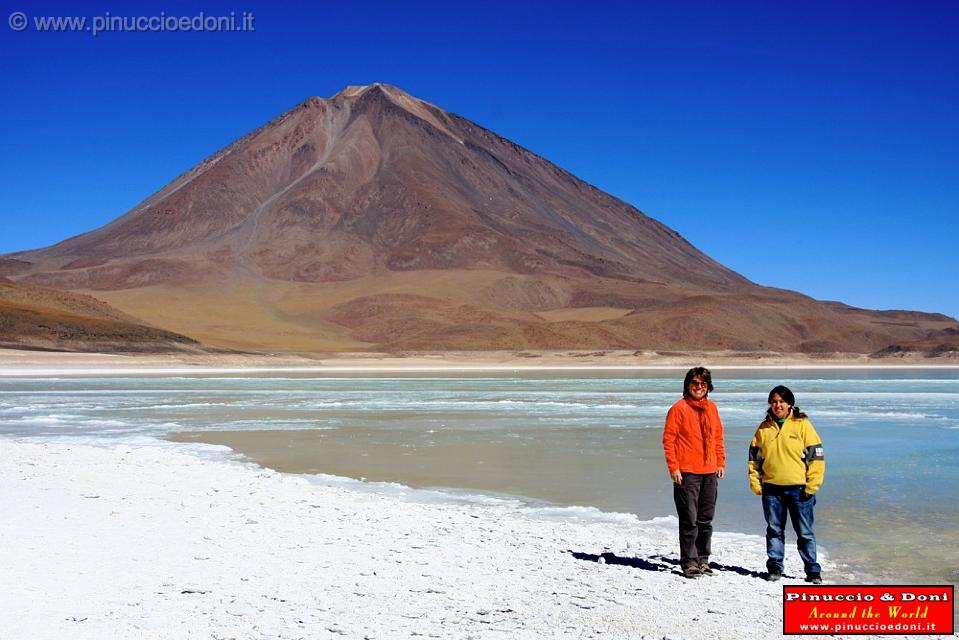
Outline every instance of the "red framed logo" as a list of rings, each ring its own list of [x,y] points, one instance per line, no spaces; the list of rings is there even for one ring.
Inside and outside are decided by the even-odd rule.
[[[865,585],[861,586],[803,585],[783,585],[783,635],[839,634],[848,635],[952,635],[954,631],[954,609],[955,587],[951,585],[938,586],[926,585]]]

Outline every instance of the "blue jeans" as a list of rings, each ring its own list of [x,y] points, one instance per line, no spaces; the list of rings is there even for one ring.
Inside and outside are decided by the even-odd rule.
[[[782,573],[785,550],[784,528],[787,511],[797,538],[797,547],[807,575],[821,573],[821,567],[817,561],[816,542],[813,529],[814,517],[815,495],[804,498],[803,487],[799,486],[783,487],[763,483],[762,503],[766,522],[767,570],[777,569]]]

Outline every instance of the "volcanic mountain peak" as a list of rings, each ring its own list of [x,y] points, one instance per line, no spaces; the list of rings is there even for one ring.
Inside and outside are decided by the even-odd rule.
[[[419,100],[400,88],[386,83],[375,82],[367,85],[349,85],[333,96],[330,100],[335,100],[338,98],[355,98],[370,90],[375,89],[380,91],[392,97],[404,97],[415,100]]]
[[[956,323],[923,318],[904,323],[859,310],[835,309],[794,293],[763,289],[703,254],[673,230],[509,140],[393,86],[377,83],[347,87],[329,99],[312,97],[209,157],[109,225],[49,247],[0,257],[0,274],[16,282],[90,292],[136,317],[219,346],[304,350],[379,348],[705,348],[866,351],[925,338]]]
[[[632,207],[589,186],[562,169],[487,130],[388,84],[348,87],[329,100],[312,98],[211,157],[108,226],[48,248],[16,255],[31,265],[29,278],[49,286],[111,290],[165,283],[194,281],[241,272],[271,279],[312,282],[345,281],[386,272],[446,269],[492,269],[508,273],[610,278],[632,282],[705,284],[724,289],[746,285],[744,278],[709,259],[672,231]]]
[[[463,139],[451,131],[449,124],[442,120],[449,120],[448,116],[435,105],[420,99],[393,85],[378,82],[367,85],[352,85],[348,86],[333,96],[328,102],[335,104],[344,100],[355,104],[362,98],[375,96],[384,98],[390,103],[426,122],[463,145]]]

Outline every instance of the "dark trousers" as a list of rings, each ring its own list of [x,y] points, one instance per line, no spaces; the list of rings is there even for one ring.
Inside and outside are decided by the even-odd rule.
[[[681,484],[674,484],[674,500],[676,507],[679,521],[680,567],[697,566],[708,561],[711,546],[712,526],[717,496],[718,479],[716,474],[697,474],[682,472],[683,479]]]

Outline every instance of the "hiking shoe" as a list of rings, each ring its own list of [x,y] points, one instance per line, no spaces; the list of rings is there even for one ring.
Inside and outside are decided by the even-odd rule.
[[[822,578],[820,573],[811,573],[806,576],[805,581],[812,584],[822,584]]]
[[[715,574],[708,563],[709,562],[704,562],[699,565],[699,569],[701,574],[709,576],[714,576]]]
[[[691,566],[684,567],[682,571],[683,576],[686,578],[692,579],[700,577],[702,573],[699,566],[693,565],[689,565]]]
[[[778,581],[782,578],[782,574],[781,570],[775,567],[769,568],[766,576],[766,580],[772,582]]]

